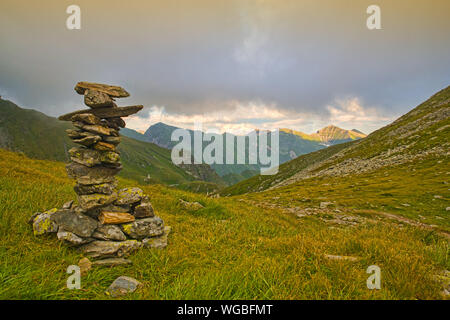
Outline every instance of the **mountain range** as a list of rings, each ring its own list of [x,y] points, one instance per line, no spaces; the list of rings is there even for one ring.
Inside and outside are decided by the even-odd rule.
[[[280,151],[280,163],[284,163],[301,155],[325,148],[329,146],[359,139],[364,138],[366,135],[356,129],[348,130],[342,129],[336,126],[330,125],[312,134],[307,134],[302,132],[284,128],[280,129],[279,141]],[[124,130],[122,134],[141,141],[150,142],[164,148],[171,149],[179,142],[170,140],[173,131],[180,128],[159,122],[147,128],[144,134],[131,129]],[[236,164],[232,165],[226,164],[212,164],[211,166],[217,173],[227,184],[231,185],[239,181],[244,180],[252,176],[259,174],[260,165],[246,164]],[[193,135],[194,130],[188,130],[191,135]],[[208,144],[204,143],[204,147]]]

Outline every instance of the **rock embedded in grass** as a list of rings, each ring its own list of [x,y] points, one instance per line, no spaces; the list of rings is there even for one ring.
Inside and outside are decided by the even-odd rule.
[[[130,277],[124,276],[120,276],[110,285],[106,291],[106,294],[110,295],[113,297],[117,297],[122,296],[135,291],[138,287],[142,285],[139,281]]]

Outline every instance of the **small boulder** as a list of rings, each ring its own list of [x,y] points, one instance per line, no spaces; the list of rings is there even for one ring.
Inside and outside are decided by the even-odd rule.
[[[92,267],[92,263],[91,262],[88,258],[84,257],[85,258],[80,259],[78,263],[78,267],[79,265],[81,275],[86,275],[91,268]]]
[[[122,296],[135,291],[138,287],[142,285],[139,281],[130,277],[124,276],[120,276],[110,285],[106,291],[106,295],[110,295],[113,297],[117,297]]]
[[[189,202],[182,199],[179,199],[179,204],[186,209],[190,211],[196,211],[201,209],[205,207],[204,206],[198,202]]]
[[[321,202],[320,204],[320,208],[323,209],[324,209],[333,204],[332,202]]]

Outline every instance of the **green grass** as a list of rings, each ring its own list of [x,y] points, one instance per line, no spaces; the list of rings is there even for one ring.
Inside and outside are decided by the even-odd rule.
[[[287,202],[288,189],[236,197],[215,199],[158,185],[143,186],[157,212],[172,229],[168,247],[164,250],[144,249],[131,256],[134,265],[111,268],[94,268],[82,278],[81,290],[66,290],[67,266],[76,263],[82,256],[79,252],[57,241],[54,236],[34,237],[27,220],[35,212],[61,206],[65,202],[76,197],[72,189],[73,182],[67,178],[63,163],[30,159],[20,154],[0,150],[0,236],[2,243],[0,250],[0,299],[113,299],[103,293],[115,278],[121,275],[133,276],[145,285],[124,299],[439,299],[441,288],[433,279],[435,274],[450,267],[448,241],[437,234],[406,225],[402,227],[387,221],[374,222],[354,227],[332,227],[316,217],[301,219],[283,209],[283,201]],[[316,205],[322,195],[339,194],[343,206],[359,208],[362,197],[351,189],[317,183],[310,191],[299,187],[292,201],[304,196],[310,199],[308,206]],[[382,273],[382,290],[370,290],[366,288],[367,267],[374,264],[380,266]],[[179,198],[189,201],[198,201],[205,207],[195,212],[183,209],[179,204]],[[351,255],[361,257],[359,262],[327,260],[323,254]],[[262,204],[273,197],[280,197],[270,203],[280,202],[280,207],[266,207]],[[120,178],[120,187],[137,185],[134,181]],[[391,187],[379,192],[394,194]],[[255,206],[248,202],[258,200]]]

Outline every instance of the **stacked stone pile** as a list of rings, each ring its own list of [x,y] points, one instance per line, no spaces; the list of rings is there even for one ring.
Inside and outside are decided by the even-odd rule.
[[[78,146],[69,150],[71,161],[66,167],[69,176],[76,181],[74,190],[78,197],[78,206],[72,201],[65,204],[62,208],[34,214],[30,220],[35,234],[56,233],[58,239],[78,247],[87,256],[93,259],[121,258],[142,247],[154,247],[161,248],[167,246],[167,236],[171,227],[165,227],[162,219],[156,216],[148,196],[140,188],[126,188],[118,191],[115,175],[121,170],[120,154],[117,147],[120,142],[119,129],[125,127],[124,117],[138,112],[144,106],[117,107],[114,99],[130,96],[122,87],[84,82],[79,82],[74,89],[78,93],[84,95],[84,102],[90,109],[81,110],[60,117],[59,120],[72,121],[74,128],[67,130],[67,134]]]

